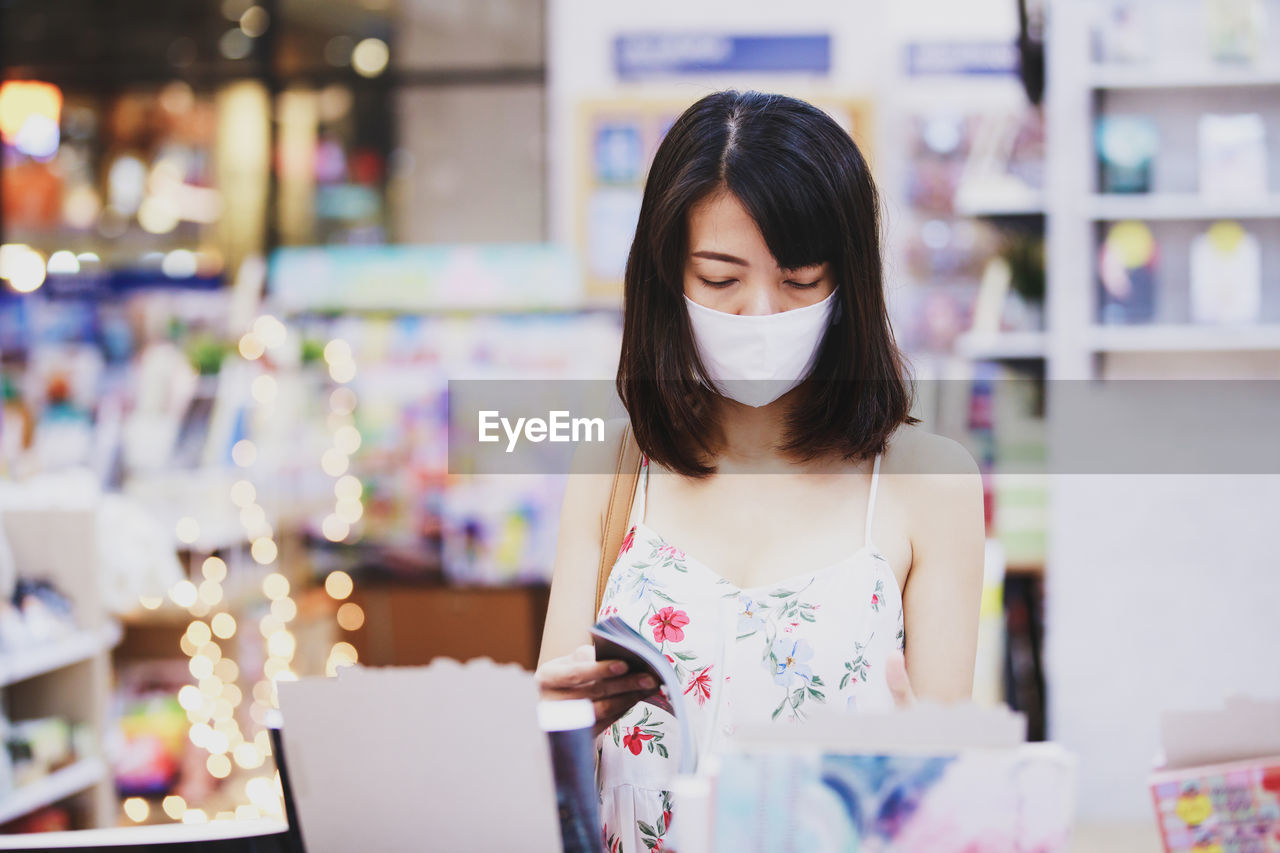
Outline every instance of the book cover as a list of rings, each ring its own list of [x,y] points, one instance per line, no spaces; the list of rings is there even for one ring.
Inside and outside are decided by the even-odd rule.
[[[1223,114],[1210,113],[1201,116],[1198,123],[1199,163],[1199,182],[1201,194],[1208,198],[1226,201],[1238,201],[1243,199],[1265,197],[1268,185],[1266,137],[1263,117],[1257,113]]]
[[[596,660],[622,660],[629,664],[628,674],[648,673],[656,679],[663,690],[643,700],[671,714],[677,721],[682,743],[680,773],[692,773],[696,767],[697,758],[688,711],[679,679],[673,667],[662,652],[620,617],[610,616],[594,625],[590,630],[594,642]]]
[[[1098,118],[1096,128],[1096,141],[1099,160],[1101,191],[1105,193],[1148,193],[1152,191],[1153,163],[1159,148],[1159,132],[1155,122],[1151,117],[1140,115],[1109,115]]]

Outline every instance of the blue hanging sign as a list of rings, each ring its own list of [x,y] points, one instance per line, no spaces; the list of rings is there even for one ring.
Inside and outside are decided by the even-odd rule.
[[[1012,40],[1004,41],[946,41],[911,43],[905,47],[906,72],[911,76],[934,75],[998,75],[1018,73],[1018,56],[1016,44]]]
[[[649,76],[735,72],[757,72],[829,74],[831,65],[831,37],[827,34],[805,35],[731,35],[708,33],[638,33],[616,36],[614,43],[615,70],[620,79],[631,80]]]

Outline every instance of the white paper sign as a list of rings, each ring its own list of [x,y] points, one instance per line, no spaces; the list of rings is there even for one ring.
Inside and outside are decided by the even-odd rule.
[[[337,678],[314,678],[278,684],[285,758],[307,853],[350,853],[354,851],[477,851],[518,850],[533,853],[559,853],[561,844],[549,748],[537,720],[538,689],[531,672],[483,659],[464,664],[442,659],[426,667],[341,669]]]

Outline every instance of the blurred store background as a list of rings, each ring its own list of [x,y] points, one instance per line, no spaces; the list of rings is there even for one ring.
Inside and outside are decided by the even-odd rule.
[[[1273,521],[1280,498],[1274,479],[1047,477],[1043,473],[1053,379],[1280,377],[1280,4],[1273,0],[990,0],[969,2],[595,3],[588,0],[0,0],[0,365],[2,369],[0,611],[0,823],[6,831],[279,815],[280,791],[265,728],[278,682],[354,664],[387,665],[479,656],[535,665],[564,478],[467,476],[446,463],[449,378],[613,378],[620,335],[620,282],[649,158],[674,116],[707,91],[730,86],[787,92],[819,103],[852,133],[872,161],[884,201],[889,295],[896,333],[913,364],[925,426],[965,438],[987,475],[988,568],[976,697],[1026,712],[1033,737],[1061,740],[1080,755],[1084,818],[1136,822],[1151,811],[1145,786],[1161,707],[1257,687],[1260,675],[1230,650],[1278,646]],[[1223,590],[1267,589],[1257,598],[1191,594],[1211,583]]]

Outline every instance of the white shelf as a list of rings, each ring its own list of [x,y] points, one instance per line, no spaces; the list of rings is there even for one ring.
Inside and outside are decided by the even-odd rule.
[[[121,626],[116,622],[111,621],[97,630],[84,630],[60,640],[0,654],[0,688],[87,660],[115,646],[121,638]]]
[[[0,823],[7,822],[47,805],[54,803],[92,787],[106,777],[107,767],[101,759],[91,758],[78,761],[53,773],[37,782],[16,788],[5,794],[0,794]]]
[[[1126,66],[1120,65],[1095,65],[1090,70],[1089,79],[1092,89],[1107,90],[1199,89],[1249,87],[1254,88],[1280,86],[1280,69],[1260,68],[1203,67],[1199,68]]]
[[[1226,202],[1212,200],[1196,194],[1155,193],[1151,194],[1094,194],[1087,198],[1087,216],[1092,220],[1109,221],[1128,219],[1151,220],[1187,220],[1280,218],[1280,196],[1271,196],[1255,201]]]
[[[964,216],[986,218],[1039,216],[1045,214],[1046,208],[1043,194],[1037,191],[1030,191],[1014,193],[1000,192],[986,192],[979,190],[972,192],[957,192],[954,204],[955,213]]]
[[[990,360],[1044,358],[1046,350],[1046,334],[1040,331],[1025,331],[1023,332],[1002,332],[985,334],[969,332],[958,336],[955,343],[955,354],[973,359]]]
[[[1258,351],[1280,350],[1280,324],[1259,324],[1240,326],[1156,325],[1112,326],[1093,326],[1087,346],[1094,352],[1161,352]]]

